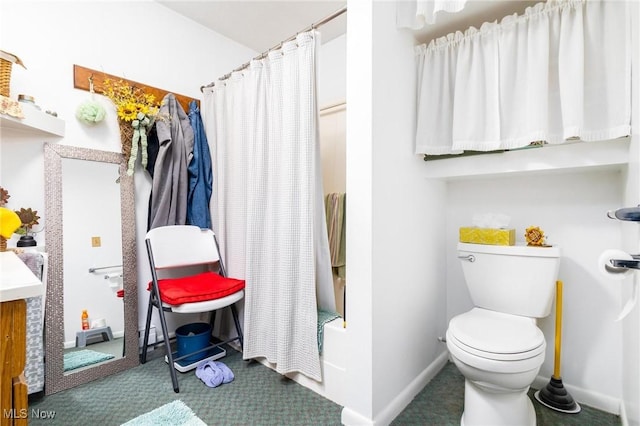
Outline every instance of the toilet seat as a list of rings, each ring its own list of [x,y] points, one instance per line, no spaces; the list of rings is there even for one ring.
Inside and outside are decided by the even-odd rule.
[[[466,353],[489,360],[502,361],[518,361],[532,358],[544,353],[546,343],[543,332],[536,326],[534,319],[497,312],[474,307],[471,311],[457,316],[450,321],[447,333],[447,341]]]

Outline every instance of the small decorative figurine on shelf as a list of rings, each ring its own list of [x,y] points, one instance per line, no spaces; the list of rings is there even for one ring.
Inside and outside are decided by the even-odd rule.
[[[20,208],[20,210],[14,210],[20,219],[21,225],[15,233],[21,235],[20,239],[17,244],[17,247],[32,247],[37,245],[34,235],[33,227],[39,224],[40,215],[39,217],[37,211],[30,208]]]
[[[542,247],[546,246],[545,239],[544,231],[542,231],[539,227],[535,226],[531,226],[526,228],[524,236],[528,246],[537,246]]]

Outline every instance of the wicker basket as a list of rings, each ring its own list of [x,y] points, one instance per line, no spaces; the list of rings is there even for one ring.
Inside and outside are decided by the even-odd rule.
[[[10,97],[10,82],[13,62],[21,66],[26,69],[20,58],[6,51],[0,50],[0,95],[7,97]]]
[[[133,133],[133,128],[131,124],[123,120],[118,119],[119,128],[120,132],[121,144],[121,151],[127,162],[131,154]]]
[[[7,249],[7,241],[5,237],[1,236],[0,237],[0,252],[5,252]]]
[[[12,67],[13,63],[3,58],[0,58],[0,95],[7,97],[10,97],[10,82]]]

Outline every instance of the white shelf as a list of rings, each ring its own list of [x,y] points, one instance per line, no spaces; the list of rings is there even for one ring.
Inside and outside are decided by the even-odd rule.
[[[26,118],[20,119],[0,113],[0,128],[5,129],[10,129],[37,135],[39,134],[47,136],[52,136],[63,137],[65,133],[65,123],[62,119],[55,117],[29,105],[21,107]]]
[[[427,161],[424,165],[425,169],[425,177],[432,179],[453,180],[461,180],[482,177],[507,177],[525,174],[560,171],[574,171],[621,170],[626,167],[629,161],[629,151],[630,137],[612,140],[593,142],[578,142],[559,145],[546,145],[542,147],[487,154]]]

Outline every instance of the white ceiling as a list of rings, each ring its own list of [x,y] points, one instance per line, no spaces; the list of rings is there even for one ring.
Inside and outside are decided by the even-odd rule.
[[[270,1],[218,0],[214,1],[172,0],[155,0],[168,8],[260,53],[276,45],[335,12],[346,5],[346,0],[340,1],[329,0],[317,1],[308,0],[288,1]],[[346,13],[321,27],[322,41],[325,42],[346,33]]]
[[[276,45],[324,18],[346,5],[346,0],[300,0],[296,1],[264,0],[253,1],[235,0],[155,0],[166,7],[260,53]],[[523,14],[525,8],[541,1],[509,0],[468,0],[462,12],[451,14],[441,11],[437,16],[436,23],[414,32],[415,40],[421,43],[470,26],[479,27],[483,22],[496,20],[513,13]],[[346,33],[346,13],[321,27],[322,41],[325,42]]]

